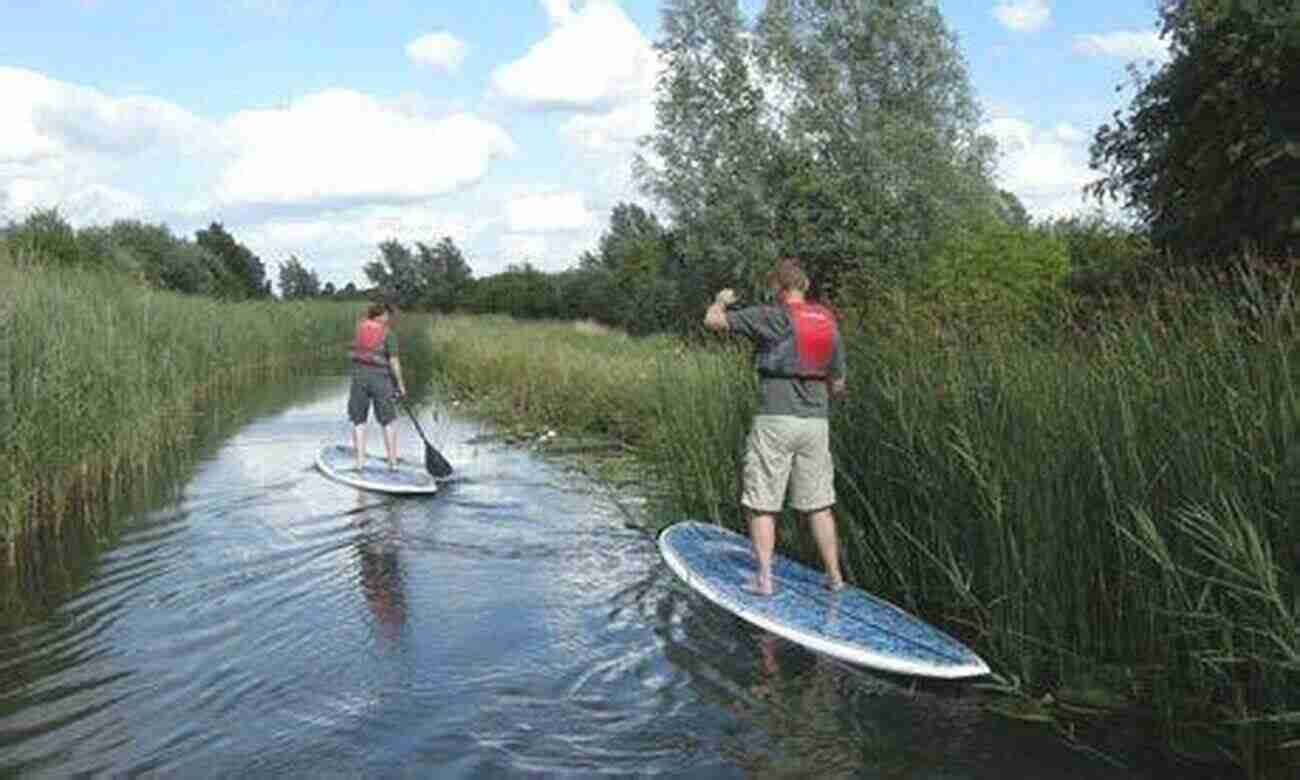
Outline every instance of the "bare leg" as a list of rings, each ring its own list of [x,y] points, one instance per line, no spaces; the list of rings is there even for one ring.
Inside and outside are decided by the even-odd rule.
[[[765,595],[771,595],[773,591],[771,567],[775,543],[775,518],[773,514],[750,512],[749,526],[751,541],[758,566],[753,588],[755,592]]]
[[[828,508],[809,513],[809,524],[821,557],[827,578],[827,587],[833,590],[839,590],[843,585],[843,579],[839,565],[837,532],[832,510]]]
[[[366,424],[362,424],[353,426],[353,440],[357,466],[357,470],[361,471],[364,467],[366,441]]]
[[[388,464],[390,469],[396,469],[397,465],[397,429],[391,422],[390,424],[383,426],[383,430]]]

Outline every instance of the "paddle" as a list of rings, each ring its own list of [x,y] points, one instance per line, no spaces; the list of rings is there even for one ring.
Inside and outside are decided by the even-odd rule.
[[[436,478],[445,478],[451,475],[453,470],[451,465],[433,446],[428,440],[418,421],[406,402],[405,396],[399,396],[399,400],[402,406],[407,412],[425,445],[425,467],[429,474]]]

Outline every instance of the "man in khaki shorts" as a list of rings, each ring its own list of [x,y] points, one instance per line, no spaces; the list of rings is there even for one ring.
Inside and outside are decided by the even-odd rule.
[[[703,321],[710,330],[740,333],[755,343],[760,404],[747,439],[744,460],[742,504],[748,512],[750,536],[757,562],[756,576],[749,589],[769,596],[772,592],[771,564],[775,543],[775,518],[783,509],[788,490],[791,508],[807,517],[825,569],[827,587],[836,591],[844,585],[838,559],[838,543],[832,508],[835,502],[834,471],[829,445],[829,400],[846,392],[846,362],[834,315],[826,308],[804,300],[810,281],[795,258],[780,260],[767,279],[776,294],[777,303],[727,311],[737,297],[732,289],[720,290]]]

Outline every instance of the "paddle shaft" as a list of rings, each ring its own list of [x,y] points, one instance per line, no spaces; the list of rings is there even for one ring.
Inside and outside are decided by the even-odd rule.
[[[414,425],[425,446],[425,463],[426,471],[433,477],[448,477],[453,470],[450,464],[429,441],[417,419],[406,402],[405,394],[397,394],[397,398]],[[397,378],[390,365],[390,373],[395,383]]]
[[[417,419],[403,398],[401,402],[403,407],[412,421],[425,445],[425,466],[430,475],[439,478],[449,477],[453,470],[450,464],[428,440]]]

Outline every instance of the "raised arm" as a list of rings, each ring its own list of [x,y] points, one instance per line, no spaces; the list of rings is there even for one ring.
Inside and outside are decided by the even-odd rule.
[[[716,331],[727,331],[729,327],[726,316],[726,307],[738,300],[735,293],[731,288],[721,290],[715,297],[715,301],[707,309],[704,320],[704,324],[708,329]]]

